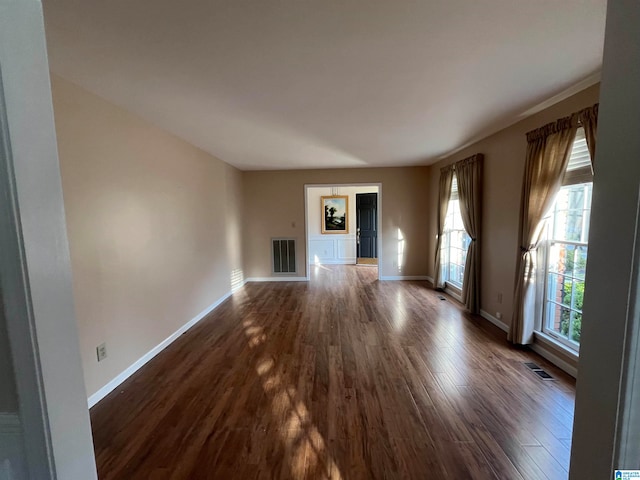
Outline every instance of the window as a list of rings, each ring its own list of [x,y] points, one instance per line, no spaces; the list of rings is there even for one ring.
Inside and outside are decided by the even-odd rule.
[[[545,260],[545,280],[543,318],[543,331],[575,350],[579,349],[588,247],[588,236],[591,208],[592,184],[591,164],[583,129],[579,128],[574,143],[568,167],[563,179],[563,185],[552,209],[547,217],[546,236],[542,250]]]
[[[444,281],[458,289],[462,288],[467,251],[471,240],[464,228],[460,208],[457,184],[457,179],[454,173],[452,184],[452,189],[445,223],[441,255]]]

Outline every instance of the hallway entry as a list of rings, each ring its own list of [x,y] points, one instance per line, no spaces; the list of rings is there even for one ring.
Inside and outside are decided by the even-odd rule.
[[[357,265],[377,267],[381,263],[381,232],[379,228],[381,220],[381,184],[334,184],[332,185],[305,185],[305,199],[307,263],[309,266],[332,265]]]

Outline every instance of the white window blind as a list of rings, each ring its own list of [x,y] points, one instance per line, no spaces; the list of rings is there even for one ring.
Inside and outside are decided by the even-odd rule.
[[[591,160],[588,149],[584,129],[580,126],[577,130],[568,166],[567,171],[575,170],[586,167],[591,167]]]
[[[450,198],[450,202],[452,200],[454,201],[459,199],[457,176],[455,175],[453,176],[452,185]]]
[[[577,130],[568,165],[563,178],[563,185],[572,185],[591,182],[593,181],[590,153],[587,146],[584,128],[580,127]]]

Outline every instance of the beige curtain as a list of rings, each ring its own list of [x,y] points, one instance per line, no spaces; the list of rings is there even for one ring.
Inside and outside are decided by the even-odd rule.
[[[536,261],[536,252],[545,213],[550,209],[561,186],[562,177],[568,163],[578,123],[578,113],[564,118],[526,134],[528,143],[521,201],[519,240],[520,251],[517,258],[512,321],[508,336],[509,340],[518,344],[528,344],[532,342],[535,322],[535,313],[536,283],[535,279]]]
[[[480,314],[480,250],[479,239],[481,226],[482,172],[483,154],[477,154],[454,164],[457,181],[461,214],[465,230],[472,240],[468,248],[465,266],[462,293],[462,299],[467,309],[472,313]]]
[[[434,286],[437,288],[444,288],[444,283],[441,262],[441,245],[445,222],[451,193],[453,176],[453,166],[448,166],[441,169],[440,175],[439,186],[438,208],[437,213],[437,221],[438,231],[436,244],[434,268]]]
[[[578,118],[584,129],[588,148],[593,168],[595,157],[597,127],[598,109],[599,105],[596,104],[591,107],[586,108],[577,113]]]

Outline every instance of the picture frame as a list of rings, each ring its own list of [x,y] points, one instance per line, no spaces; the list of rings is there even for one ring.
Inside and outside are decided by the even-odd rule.
[[[330,196],[321,196],[321,226],[322,234],[348,234],[349,230],[349,207],[348,203],[349,199],[348,195],[334,195]]]

